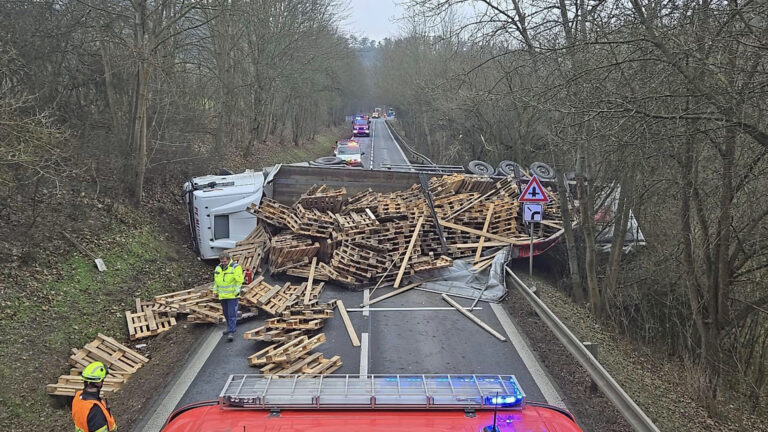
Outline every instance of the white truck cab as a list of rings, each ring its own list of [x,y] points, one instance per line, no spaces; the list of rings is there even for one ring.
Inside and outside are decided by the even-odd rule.
[[[236,246],[236,242],[242,240],[256,227],[257,218],[245,210],[253,203],[259,204],[263,193],[264,181],[264,173],[249,170],[239,174],[212,175],[196,177],[185,183],[183,188],[185,202],[187,206],[191,235],[195,250],[202,259],[214,259],[223,251]]]

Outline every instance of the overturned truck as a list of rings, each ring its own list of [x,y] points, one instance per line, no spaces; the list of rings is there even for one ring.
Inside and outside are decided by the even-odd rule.
[[[243,174],[204,177],[188,182],[185,188],[192,235],[196,249],[203,259],[214,258],[222,251],[229,250],[241,264],[257,274],[265,263],[272,272],[306,277],[312,271],[316,280],[330,280],[349,286],[365,286],[385,279],[392,280],[405,276],[399,271],[402,267],[406,276],[451,266],[456,258],[474,257],[471,267],[475,270],[489,264],[500,249],[504,249],[506,258],[526,257],[529,253],[531,232],[522,219],[517,196],[528,178],[498,177],[463,174],[426,174],[413,171],[361,170],[300,165],[278,165],[259,172],[249,171]],[[543,221],[533,230],[533,254],[540,254],[557,242],[563,233],[559,195],[548,184],[552,201],[545,207]]]

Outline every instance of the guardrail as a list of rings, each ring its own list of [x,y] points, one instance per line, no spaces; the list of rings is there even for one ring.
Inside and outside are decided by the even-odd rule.
[[[408,151],[409,155],[409,159],[413,158],[413,160],[421,164],[426,164],[430,165],[435,166],[437,165],[426,156],[416,151],[411,147],[407,143],[402,137],[396,130],[396,129],[389,124],[389,120],[385,120],[385,124],[388,129],[398,143],[400,145]]]
[[[522,294],[563,345],[587,371],[593,381],[603,393],[607,396],[630,425],[637,431],[646,432],[659,432],[658,428],[626,393],[578,339],[510,268],[505,266],[506,271]]]

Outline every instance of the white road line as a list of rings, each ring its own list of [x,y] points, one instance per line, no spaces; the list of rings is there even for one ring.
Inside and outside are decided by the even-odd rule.
[[[369,340],[369,333],[365,332],[361,334],[360,372],[359,374],[361,378],[367,378],[368,372],[368,362]]]
[[[176,381],[172,386],[165,399],[161,401],[148,421],[141,430],[149,432],[155,432],[161,430],[165,422],[183,396],[214,349],[221,338],[221,329],[217,326],[212,326],[202,345],[194,356],[187,364]]]
[[[405,155],[403,151],[395,139],[393,135],[387,126],[385,124],[385,127],[389,134],[395,146],[399,151],[403,159],[405,164],[410,164],[409,160],[408,159]],[[389,162],[392,163],[392,161]]]
[[[560,395],[550,380],[548,376],[534,356],[530,348],[513,323],[501,304],[492,303],[491,307],[506,333],[510,342],[511,342],[519,354],[523,362],[530,373],[534,381],[541,391],[547,403],[563,408],[567,408]]]
[[[363,297],[363,304],[368,304],[370,299],[370,290],[371,289],[367,288],[364,290]],[[360,309],[365,317],[369,316],[369,306],[363,307],[365,308]]]
[[[374,127],[372,128],[371,137],[370,156],[369,169],[372,170],[374,169],[374,146],[375,134],[376,126],[377,122],[374,122]]]
[[[453,311],[456,309],[452,307],[384,307],[380,308],[368,306],[364,308],[353,308],[345,309],[349,312],[363,312],[364,316],[367,316],[369,311],[440,311],[447,310]],[[476,307],[472,310],[482,310],[482,307]],[[464,307],[465,310],[470,310],[470,307]]]

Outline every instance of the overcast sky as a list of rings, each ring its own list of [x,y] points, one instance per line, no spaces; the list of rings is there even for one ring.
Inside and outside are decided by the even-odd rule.
[[[348,16],[342,27],[344,31],[360,37],[366,36],[370,39],[381,40],[387,37],[392,37],[397,35],[399,31],[399,25],[395,20],[402,15],[403,11],[401,6],[396,5],[396,2],[403,0],[348,0],[349,8],[345,11]]]

